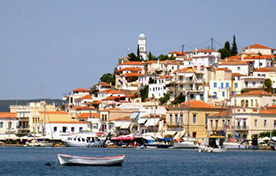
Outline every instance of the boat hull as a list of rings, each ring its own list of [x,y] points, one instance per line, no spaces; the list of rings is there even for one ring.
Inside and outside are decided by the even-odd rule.
[[[199,146],[193,143],[195,142],[177,142],[179,143],[174,143],[173,148],[176,149],[197,149],[198,147]]]
[[[74,165],[93,166],[122,166],[123,161],[125,156],[123,155],[111,157],[98,158],[90,157],[70,156],[72,155],[57,154],[58,159],[60,164],[63,165],[74,166]]]

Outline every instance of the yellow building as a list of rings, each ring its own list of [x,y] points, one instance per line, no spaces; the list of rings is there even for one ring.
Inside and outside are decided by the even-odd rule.
[[[207,136],[206,124],[208,116],[209,115],[216,112],[219,112],[220,109],[216,107],[206,103],[202,101],[197,101],[193,100],[188,103],[189,102],[185,102],[179,105],[173,106],[169,106],[167,109],[166,119],[165,134],[174,134],[179,131],[185,132],[189,131],[190,136],[198,139],[203,138]]]

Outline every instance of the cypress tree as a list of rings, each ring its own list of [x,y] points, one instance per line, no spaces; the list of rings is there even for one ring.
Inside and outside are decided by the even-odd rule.
[[[229,41],[226,41],[224,47],[224,48],[230,52],[230,45]]]
[[[137,45],[137,56],[140,60],[140,54],[139,45]]]
[[[234,56],[238,54],[238,51],[236,41],[235,34],[233,37],[233,41],[232,45],[231,52],[230,51],[231,56]]]

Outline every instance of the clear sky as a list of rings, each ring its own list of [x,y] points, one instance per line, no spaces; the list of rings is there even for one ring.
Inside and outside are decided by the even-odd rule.
[[[141,32],[147,36],[148,50],[155,56],[177,50],[181,51],[181,45],[185,45],[185,51],[197,48],[208,48],[210,44],[209,40],[213,37],[216,42],[214,43],[215,49],[221,48],[225,41],[231,41],[234,34],[240,52],[242,47],[257,43],[276,48],[275,34],[276,30],[276,0],[252,0],[248,1],[236,0],[195,0],[191,1],[177,0],[121,0],[117,1],[113,0],[27,0],[21,1],[0,0],[0,59],[1,63],[0,72],[0,99],[58,98],[76,88],[88,88],[98,82],[102,74],[109,72],[113,72],[119,58],[126,56],[128,52],[136,53],[138,36]]]

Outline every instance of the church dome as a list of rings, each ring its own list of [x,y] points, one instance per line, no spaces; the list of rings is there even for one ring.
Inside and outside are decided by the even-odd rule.
[[[139,39],[146,39],[146,36],[144,34],[140,34],[139,37]]]

